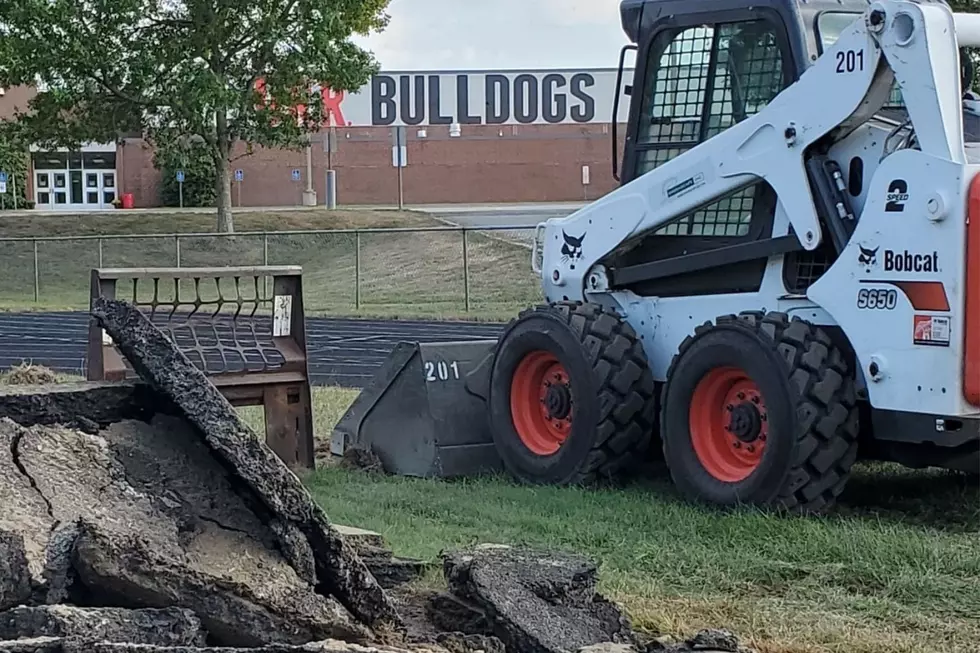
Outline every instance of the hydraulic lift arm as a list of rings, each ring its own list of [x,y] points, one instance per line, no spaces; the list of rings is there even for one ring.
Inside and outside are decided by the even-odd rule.
[[[773,187],[803,249],[815,250],[828,234],[822,229],[807,173],[807,151],[817,143],[826,148],[872,118],[887,101],[895,79],[900,84],[919,148],[926,153],[961,164],[966,161],[962,131],[962,98],[958,72],[959,46],[980,43],[980,17],[956,15],[943,4],[921,4],[899,0],[875,1],[806,72],[759,113],[735,125],[654,170],[638,178],[566,218],[549,221],[539,231],[535,245],[535,269],[541,272],[546,296],[581,298],[587,277],[595,264],[629,239],[652,230],[763,178]],[[589,233],[575,257],[564,252],[563,232],[576,238]],[[590,290],[601,290],[602,274],[599,289],[590,278]]]

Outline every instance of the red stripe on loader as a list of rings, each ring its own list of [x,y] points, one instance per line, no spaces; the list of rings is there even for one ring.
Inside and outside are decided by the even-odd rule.
[[[980,406],[980,174],[971,183],[968,204],[966,250],[965,307],[965,340],[963,368],[963,391],[965,400],[975,406]]]

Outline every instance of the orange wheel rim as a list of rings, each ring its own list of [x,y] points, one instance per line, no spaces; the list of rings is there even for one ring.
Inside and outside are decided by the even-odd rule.
[[[525,356],[518,365],[511,382],[510,408],[515,429],[522,443],[536,455],[549,456],[557,452],[568,437],[572,427],[573,405],[568,375],[564,367],[552,353],[544,351],[534,351]]]
[[[719,481],[732,483],[742,481],[751,475],[761,462],[769,434],[768,413],[759,388],[743,371],[732,367],[714,369],[703,377],[696,387],[692,398],[689,417],[692,445],[704,469]]]

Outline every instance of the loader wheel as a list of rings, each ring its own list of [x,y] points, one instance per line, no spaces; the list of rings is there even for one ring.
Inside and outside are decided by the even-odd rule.
[[[665,458],[676,486],[690,498],[720,505],[751,504],[804,513],[821,512],[832,506],[844,487],[857,456],[859,419],[854,384],[843,356],[824,331],[808,323],[779,314],[746,313],[718,318],[715,324],[707,323],[684,341],[670,367],[662,398],[661,429]]]
[[[509,324],[498,344],[492,371],[489,404],[494,443],[508,473],[525,483],[566,485],[587,484],[613,477],[632,461],[646,454],[655,428],[655,385],[642,348],[632,328],[613,311],[596,305],[565,302],[529,309]]]

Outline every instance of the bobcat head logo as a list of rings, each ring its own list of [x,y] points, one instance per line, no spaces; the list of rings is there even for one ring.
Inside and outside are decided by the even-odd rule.
[[[867,267],[871,267],[877,263],[877,254],[881,246],[872,250],[871,250],[859,245],[860,252],[859,257],[859,263]]]
[[[582,258],[583,254],[582,249],[582,244],[585,238],[585,234],[578,238],[571,237],[563,230],[564,243],[561,250],[562,258],[562,262],[576,261]]]

